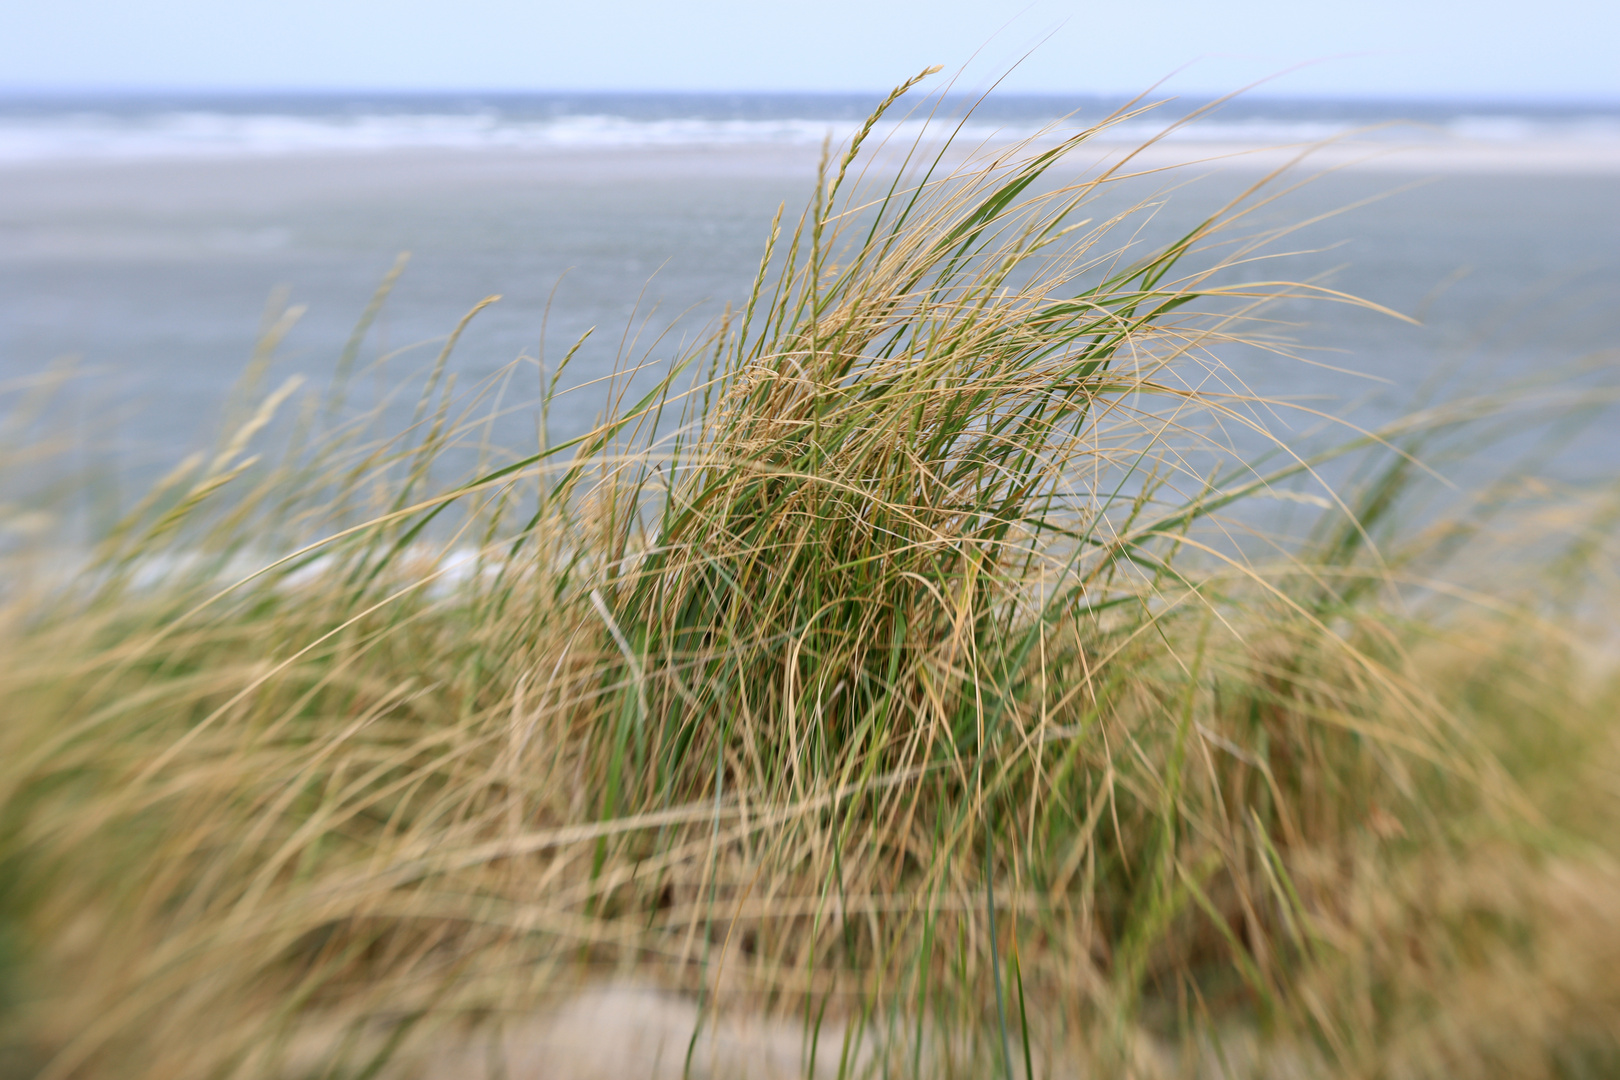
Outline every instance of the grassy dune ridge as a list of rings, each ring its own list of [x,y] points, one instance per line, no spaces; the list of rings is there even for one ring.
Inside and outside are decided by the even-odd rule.
[[[88,569],[62,582],[47,542],[12,544],[0,618],[0,970],[9,982],[0,1031],[21,1076],[389,1076],[447,1040],[493,1038],[594,980],[627,978],[682,994],[705,1020],[770,1012],[802,1026],[804,1075],[1602,1076],[1620,1067],[1620,875],[1615,866],[1617,685],[1599,641],[1613,568],[1614,490],[1555,492],[1522,473],[1437,509],[1424,455],[1525,401],[1515,390],[1423,410],[1382,432],[1241,456],[1285,406],[1258,400],[1222,358],[1245,346],[1286,350],[1268,312],[1281,299],[1358,302],[1276,269],[1287,231],[1252,223],[1285,180],[1270,176],[1165,247],[1132,244],[1157,203],[1091,214],[1132,163],[1073,177],[1064,162],[1096,129],[1063,140],[953,154],[849,146],[829,155],[803,217],[773,226],[754,291],[692,349],[625,367],[593,432],[554,446],[543,425],[568,359],[540,367],[538,445],[494,447],[488,418],[512,411],[532,363],[463,394],[448,371],[452,334],[405,426],[348,407],[345,390],[386,283],[322,395],[258,387],[286,321],[271,326],[221,446],[184,464],[100,535]],[[1250,505],[1299,510],[1288,533]]]

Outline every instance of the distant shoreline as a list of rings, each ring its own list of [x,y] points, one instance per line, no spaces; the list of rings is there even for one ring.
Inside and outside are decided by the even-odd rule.
[[[113,171],[200,171],[334,165],[363,174],[378,166],[424,167],[436,170],[535,168],[543,172],[638,173],[652,163],[682,175],[809,175],[821,151],[818,145],[696,142],[673,145],[514,147],[392,147],[185,155],[53,157],[0,161],[0,171],[15,177],[86,174]],[[1306,169],[1328,168],[1423,174],[1620,175],[1620,140],[1557,139],[1498,141],[1444,137],[1423,141],[1348,139],[1288,143],[1166,140],[1144,147],[1141,141],[1100,137],[1071,155],[1071,166],[1112,163],[1131,153],[1129,172],[1183,167],[1270,171],[1297,160]],[[961,139],[961,157],[1014,146],[1019,139]],[[895,140],[896,148],[910,149],[910,140]]]

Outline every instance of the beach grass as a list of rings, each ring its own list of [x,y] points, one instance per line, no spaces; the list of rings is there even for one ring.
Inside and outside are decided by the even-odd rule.
[[[1332,425],[1308,443],[1279,436],[1289,406],[1251,394],[1230,356],[1287,349],[1272,313],[1283,301],[1360,302],[1277,269],[1289,230],[1258,218],[1292,174],[1265,177],[1168,244],[1140,240],[1161,197],[1119,206],[1102,195],[1139,177],[1128,154],[1076,174],[1068,156],[1133,107],[1094,127],[1011,147],[833,147],[804,215],[772,226],[755,288],[694,346],[635,357],[595,392],[608,404],[586,435],[553,441],[546,426],[573,357],[520,362],[472,391],[456,387],[449,336],[410,415],[351,407],[348,384],[386,285],[345,351],[332,388],[259,387],[286,321],[272,323],[217,448],[184,462],[73,557],[48,531],[10,543],[0,623],[0,1034],[17,1074],[45,1077],[404,1076],[453,1045],[484,1045],[597,984],[655,987],[692,1006],[696,1027],[669,1075],[719,1075],[702,1034],[739,1015],[781,1018],[803,1034],[791,1072],[819,1076],[1606,1076],[1620,1069],[1620,761],[1609,609],[1615,491],[1554,491],[1523,471],[1449,497],[1427,463],[1471,430],[1525,404],[1522,387],[1424,408],[1375,433]],[[521,400],[540,420],[532,446],[495,446],[491,422]]]

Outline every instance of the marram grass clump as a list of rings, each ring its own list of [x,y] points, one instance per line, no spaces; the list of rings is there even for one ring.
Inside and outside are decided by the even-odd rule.
[[[1614,494],[1570,498],[1534,544],[1542,569],[1492,541],[1485,514],[1536,509],[1504,487],[1403,532],[1425,443],[1495,407],[1486,399],[1434,410],[1311,457],[1278,442],[1263,461],[1233,454],[1225,433],[1266,434],[1270,413],[1221,359],[1250,341],[1274,348],[1266,305],[1331,290],[1274,280],[1252,217],[1271,177],[1158,249],[1128,242],[1156,201],[1094,214],[1133,159],[1070,176],[1069,155],[1126,112],[1076,134],[967,154],[926,146],[832,156],[797,227],[772,226],[755,290],[693,349],[625,371],[587,436],[497,453],[487,435],[502,385],[456,398],[443,349],[412,420],[391,433],[330,390],[278,430],[271,414],[297,408],[289,385],[100,534],[87,562],[65,579],[39,546],[13,545],[0,615],[0,961],[3,1037],[16,1076],[181,1078],[503,1074],[496,1054],[455,1057],[454,1046],[493,1046],[597,984],[659,987],[692,1009],[692,1036],[646,1075],[983,1076],[1602,1076],[1620,1068],[1620,910],[1614,683],[1561,597],[1601,587]],[[719,1063],[701,1034],[737,1016],[780,1017],[802,1034],[786,1061],[761,1050]],[[1316,509],[1313,527],[1285,537],[1245,506],[1268,495]],[[1358,453],[1369,463],[1337,492],[1314,479],[1323,462]],[[542,416],[556,399],[560,369],[542,371]],[[244,456],[281,430],[286,452]]]

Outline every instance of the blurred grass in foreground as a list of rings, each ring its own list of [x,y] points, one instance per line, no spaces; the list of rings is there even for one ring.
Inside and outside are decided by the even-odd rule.
[[[1518,390],[1437,407],[1304,459],[1284,444],[1247,459],[1222,449],[1270,431],[1272,413],[1218,357],[1243,341],[1274,348],[1266,303],[1330,290],[1273,279],[1263,254],[1283,233],[1245,230],[1273,177],[1163,249],[1126,244],[1153,204],[1094,221],[1087,208],[1132,165],[1061,182],[1054,171],[1091,133],[941,162],[915,147],[903,182],[861,172],[860,142],[830,161],[798,227],[774,228],[753,296],[634,400],[627,369],[591,435],[555,446],[543,434],[559,371],[542,365],[537,446],[491,447],[487,434],[529,366],[459,397],[441,355],[410,424],[391,433],[342,399],[373,305],[324,397],[252,391],[286,325],[271,327],[229,439],[178,469],[101,535],[79,570],[31,516],[15,511],[0,617],[0,1028],[14,1073],[50,1077],[390,1076],[437,1046],[491,1039],[592,980],[628,978],[688,995],[704,1018],[779,1013],[803,1027],[799,1072],[833,1076],[1608,1076],[1620,1069],[1620,815],[1610,611],[1616,490],[1554,492],[1523,473],[1437,508],[1424,454],[1527,402]],[[1243,508],[1257,498],[1296,504],[1314,522],[1286,536]],[[295,414],[277,457],[248,457],[276,410]],[[1560,404],[1553,389],[1529,405],[1591,411],[1596,389]],[[709,1075],[698,1037],[674,1074]],[[1335,491],[1315,479],[1329,462],[1356,464]],[[439,475],[476,453],[470,478]]]

